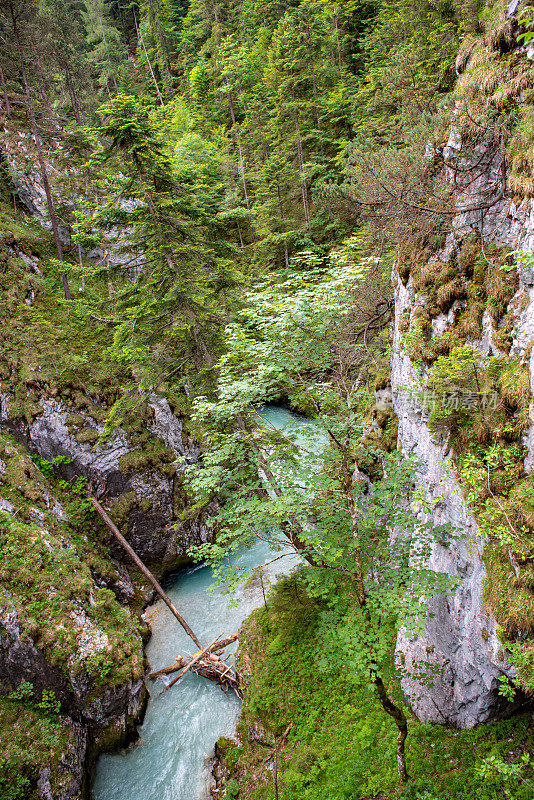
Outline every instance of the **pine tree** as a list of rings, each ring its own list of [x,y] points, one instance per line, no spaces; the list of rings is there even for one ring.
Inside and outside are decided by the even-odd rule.
[[[98,82],[102,89],[108,96],[119,91],[122,67],[127,61],[127,52],[116,26],[112,22],[105,0],[83,0],[85,9],[82,16],[87,42],[91,48],[88,57],[94,68]]]
[[[217,345],[219,319],[213,303],[224,275],[224,242],[219,246],[217,220],[212,220],[214,200],[195,196],[194,190],[202,183],[202,169],[212,170],[206,151],[196,165],[192,163],[187,174],[178,175],[174,172],[171,158],[145,105],[132,97],[120,93],[98,111],[104,121],[96,133],[108,144],[92,159],[100,166],[102,200],[80,227],[89,230],[97,227],[126,232],[125,250],[129,255],[129,261],[119,273],[114,291],[115,335],[111,353],[117,360],[134,368],[142,387],[159,385],[168,373],[176,374],[178,364],[182,377],[189,371],[197,372],[213,361],[211,350]],[[132,262],[132,252],[138,253]]]

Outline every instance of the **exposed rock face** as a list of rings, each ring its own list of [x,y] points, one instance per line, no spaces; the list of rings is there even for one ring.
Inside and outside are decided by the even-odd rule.
[[[68,424],[70,411],[62,402],[54,399],[41,399],[42,414],[38,414],[30,425],[24,418],[10,416],[10,395],[5,391],[0,397],[0,425],[6,428],[20,441],[48,461],[62,455],[69,461],[61,465],[62,472],[68,480],[80,475],[88,478],[105,491],[105,495],[111,502],[111,512],[113,517],[113,501],[126,503],[125,520],[125,534],[141,558],[165,566],[186,559],[188,548],[206,541],[211,533],[204,521],[198,518],[175,524],[176,512],[183,498],[179,496],[179,475],[182,468],[180,462],[175,469],[168,458],[182,459],[187,463],[194,463],[198,458],[197,448],[184,436],[182,420],[174,416],[166,399],[154,395],[150,402],[153,418],[148,427],[153,436],[157,437],[170,451],[161,467],[143,465],[143,453],[134,449],[124,431],[120,429],[102,448],[83,438],[95,439],[104,427],[86,413],[79,413],[78,429]],[[138,453],[141,466],[122,466],[121,459],[125,459],[133,453]],[[116,544],[112,542],[112,552],[119,560],[125,557]],[[95,436],[83,437],[86,432]]]
[[[15,609],[4,606],[0,609],[0,676],[14,685],[18,685],[22,679],[31,682],[38,695],[45,689],[53,691],[56,697],[61,703],[62,711],[74,721],[94,731],[104,728],[113,723],[116,732],[121,732],[126,735],[132,718],[138,717],[141,711],[146,691],[142,680],[127,683],[95,692],[95,684],[84,674],[72,669],[68,675],[50,664],[43,653],[21,629]],[[82,643],[84,634],[91,624],[85,618],[81,621]],[[94,647],[103,644],[94,640]]]
[[[166,399],[154,395],[149,402],[154,413],[148,424],[147,448],[162,455],[162,461],[145,459],[143,449],[135,445],[123,430],[119,430],[105,446],[95,447],[95,438],[103,426],[86,412],[75,413],[58,399],[42,398],[41,409],[30,421],[10,414],[11,395],[4,391],[0,396],[0,426],[9,431],[23,446],[7,445],[3,452],[24,454],[27,448],[49,461],[61,455],[70,460],[60,466],[65,478],[85,476],[103,490],[109,510],[141,557],[162,567],[184,560],[191,545],[206,541],[210,530],[201,519],[195,518],[179,524],[172,524],[188,500],[180,488],[181,462],[174,466],[173,459],[180,458],[186,463],[194,463],[198,457],[197,449],[184,433],[182,420],[174,416]],[[70,733],[69,742],[60,760],[59,772],[45,769],[40,774],[38,787],[43,800],[81,800],[86,789],[86,760],[89,746],[103,737],[115,746],[130,737],[143,712],[147,689],[141,677],[127,679],[111,687],[100,685],[81,666],[87,657],[112,652],[115,658],[121,659],[121,653],[115,653],[106,633],[89,615],[88,607],[76,603],[73,610],[63,609],[58,620],[60,627],[68,623],[76,633],[68,669],[54,665],[35,637],[21,624],[15,603],[0,585],[0,680],[15,687],[24,679],[32,684],[38,698],[44,689],[52,692],[61,703],[62,721]],[[134,597],[135,591],[125,566],[127,557],[114,541],[111,550],[115,560],[114,569],[104,578],[93,568],[89,604],[100,589],[112,590],[120,603],[127,607]],[[29,506],[26,519],[42,527],[37,533],[45,539],[51,517],[61,522],[68,520],[68,513],[40,476],[39,497],[33,500],[27,487],[25,496]],[[8,492],[6,497],[0,497],[0,510],[14,517],[20,506]],[[0,480],[7,475],[7,461],[0,459]],[[24,470],[14,489],[24,491]],[[139,634],[135,634],[138,652],[142,647]]]
[[[42,769],[37,785],[44,800],[81,800],[85,780],[86,758],[89,740],[93,740],[102,730],[111,726],[114,742],[126,741],[141,716],[146,698],[145,681],[127,682],[115,688],[95,692],[94,681],[73,672],[68,676],[49,664],[44,655],[20,629],[15,611],[0,607],[0,677],[3,683],[8,681],[15,686],[23,680],[32,683],[38,697],[43,690],[52,691],[62,706],[62,722],[72,733],[71,739],[61,756],[59,774],[54,776],[53,787],[50,782],[50,770]]]
[[[0,154],[0,161],[4,161],[13,172],[12,183],[17,198],[46,231],[52,229],[46,195],[41,172],[37,160],[34,140],[30,131],[19,130],[4,136],[3,146],[5,152]],[[133,245],[134,228],[112,228],[104,231],[98,230],[99,236],[106,244],[105,252],[100,246],[85,253],[88,258],[98,260],[105,258],[109,264],[123,267],[125,263],[129,264],[128,270],[133,277],[144,268],[144,257],[141,249]],[[59,130],[57,135],[51,134],[41,139],[41,146],[49,178],[64,171],[60,160],[65,151]],[[74,185],[69,184],[69,191],[55,184],[53,188],[54,197],[67,207],[74,209],[73,194],[83,196],[88,192],[82,172],[70,167],[69,173]],[[68,247],[72,246],[71,229],[59,225],[59,233],[62,244]],[[135,201],[123,201],[122,205],[123,211],[130,212],[135,208]]]
[[[436,666],[439,673],[431,687],[423,685],[413,678],[403,680],[403,686],[418,717],[425,722],[447,723],[463,729],[492,720],[512,708],[498,697],[499,678],[504,675],[513,677],[514,670],[506,661],[503,646],[497,636],[495,619],[485,608],[483,598],[484,564],[482,559],[484,542],[466,505],[451,462],[447,444],[438,444],[428,430],[426,413],[420,401],[405,389],[415,389],[420,383],[417,369],[402,346],[401,315],[412,318],[416,303],[425,305],[425,296],[415,292],[411,275],[405,285],[396,275],[395,301],[396,313],[391,373],[394,407],[399,419],[399,443],[405,454],[414,453],[423,464],[421,483],[438,502],[432,517],[434,524],[451,523],[464,536],[449,547],[434,545],[429,562],[430,567],[460,579],[455,595],[435,599],[432,603],[424,637],[412,640],[399,635],[397,648],[403,655],[408,673],[417,674],[417,663],[426,662]],[[486,171],[467,189],[457,194],[458,213],[452,221],[451,231],[442,250],[436,254],[436,260],[454,263],[454,258],[465,237],[477,230],[484,243],[534,252],[534,211],[528,198],[517,206],[507,191],[501,199],[503,157],[493,141],[489,141],[460,162],[463,168],[469,167],[469,158],[478,164],[486,151]],[[531,385],[534,391],[534,360],[527,350],[534,340],[534,275],[530,269],[519,270],[519,288],[506,309],[514,314],[512,356],[527,354],[530,361]],[[494,325],[487,311],[482,318],[482,337],[469,341],[484,354],[499,354],[493,342]],[[432,338],[452,328],[457,310],[466,306],[460,299],[449,311],[432,320]],[[525,468],[529,473],[534,467],[534,424],[523,438],[527,449]],[[449,149],[461,147],[455,131],[448,144]],[[487,205],[484,211],[461,211]]]
[[[484,570],[482,558],[483,542],[476,525],[463,500],[460,487],[456,480],[447,445],[439,445],[434,441],[426,424],[425,414],[418,400],[402,388],[414,388],[418,381],[417,372],[402,347],[398,324],[401,314],[413,304],[413,293],[399,282],[396,294],[396,319],[391,377],[395,410],[399,419],[399,443],[406,455],[414,454],[422,463],[421,484],[438,503],[432,515],[433,525],[451,523],[462,535],[447,548],[435,543],[428,563],[431,568],[459,579],[459,586],[453,597],[437,597],[431,602],[425,636],[411,641],[399,635],[398,648],[404,654],[406,671],[412,675],[420,671],[418,664],[430,663],[441,672],[433,680],[434,686],[422,686],[416,680],[404,679],[403,687],[417,716],[425,722],[446,723],[465,729],[490,719],[499,714],[500,704],[498,696],[499,676],[513,672],[504,659],[503,648],[497,637],[495,622],[485,610],[482,597]]]

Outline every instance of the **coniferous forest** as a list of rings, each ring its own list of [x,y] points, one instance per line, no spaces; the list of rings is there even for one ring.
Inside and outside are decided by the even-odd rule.
[[[528,800],[534,792],[534,7],[520,0],[0,0],[0,800],[238,800]]]

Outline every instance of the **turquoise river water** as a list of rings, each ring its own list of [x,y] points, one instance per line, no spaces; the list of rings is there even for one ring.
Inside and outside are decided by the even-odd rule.
[[[161,691],[173,676],[146,681],[151,696],[143,724],[139,729],[140,741],[126,752],[104,755],[99,758],[93,789],[93,800],[203,800],[209,796],[209,771],[207,761],[218,738],[234,732],[241,705],[234,695],[225,695],[218,686],[198,676],[186,674],[175,687],[161,695]],[[229,636],[237,631],[242,621],[263,602],[261,587],[239,589],[235,598],[230,598],[218,588],[209,593],[213,580],[210,567],[197,566],[181,572],[167,589],[173,601],[202,642],[208,643],[223,631]],[[160,601],[147,610],[152,636],[147,648],[147,655],[152,671],[172,664],[177,654],[192,652],[195,648],[164,604]],[[297,428],[303,434],[312,423],[280,407],[268,406],[262,413],[273,424],[298,440]],[[236,560],[239,565],[252,568],[269,562],[273,556],[265,542],[258,541],[239,554]],[[279,574],[287,574],[296,564],[295,555],[289,555],[267,567],[271,581]]]

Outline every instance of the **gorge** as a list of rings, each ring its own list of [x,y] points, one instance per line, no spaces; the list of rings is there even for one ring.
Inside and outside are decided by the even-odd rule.
[[[0,722],[0,797],[10,800],[124,800],[198,800],[206,787],[200,776],[218,738],[213,797],[298,800],[405,797],[414,800],[526,799],[532,790],[534,657],[534,413],[534,215],[534,85],[532,9],[526,2],[420,0],[190,0],[4,0],[0,13]],[[151,703],[162,683],[147,680],[148,667],[169,664],[180,649],[180,634],[153,605],[153,592],[90,508],[88,492],[96,495],[135,551],[163,581],[177,575],[174,591],[208,640],[243,623],[238,661],[245,696],[237,733],[238,704],[195,675]],[[232,558],[260,567],[273,547],[288,547],[309,565],[275,583],[264,595],[256,581],[237,608],[227,608],[223,586],[235,582]],[[276,430],[297,412],[303,439]],[[407,772],[395,762],[396,735],[406,738]],[[316,424],[326,449],[318,458],[307,438]],[[257,418],[266,402],[274,428]],[[219,583],[211,596],[203,593],[212,576]]]

